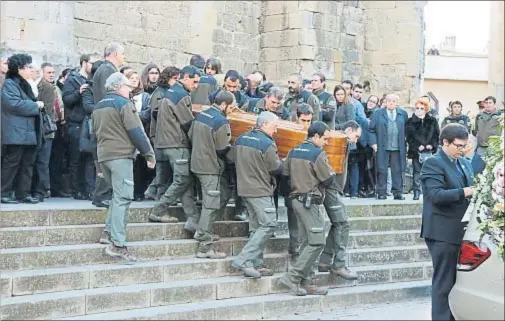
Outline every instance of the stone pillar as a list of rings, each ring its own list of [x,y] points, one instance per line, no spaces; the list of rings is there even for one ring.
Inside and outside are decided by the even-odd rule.
[[[424,67],[424,9],[425,1],[363,1],[365,20],[365,36],[363,66],[361,80],[368,80],[371,85],[371,92],[380,96],[384,93],[397,93],[400,98],[400,104],[404,105],[411,104],[421,95],[420,88],[423,77]]]
[[[6,50],[13,53],[19,53],[24,52],[30,54],[36,63],[40,64],[47,61],[52,63],[58,67],[65,67],[75,64],[74,56],[73,35],[74,1],[2,1],[1,4],[1,42],[2,50]]]
[[[489,94],[496,97],[498,106],[501,106],[501,102],[505,101],[504,94],[504,52],[504,1],[490,1],[490,16],[489,23],[490,27],[489,54]]]

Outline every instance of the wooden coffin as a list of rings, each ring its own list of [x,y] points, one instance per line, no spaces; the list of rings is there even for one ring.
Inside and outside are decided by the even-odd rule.
[[[274,137],[278,150],[279,157],[283,158],[286,157],[289,151],[303,142],[307,136],[307,130],[301,125],[288,121],[281,120],[278,125],[277,132]],[[331,137],[325,149],[328,156],[330,165],[336,173],[343,173],[347,142],[347,138],[342,134],[332,130]],[[257,115],[240,111],[229,113],[228,118],[230,122],[232,141],[239,136],[255,127]],[[192,113],[197,114],[202,110],[208,108],[208,106],[197,105],[193,105]]]

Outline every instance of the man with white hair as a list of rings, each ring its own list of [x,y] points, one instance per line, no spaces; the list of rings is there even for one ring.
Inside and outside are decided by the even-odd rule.
[[[3,52],[0,56],[0,91],[3,86],[4,80],[5,80],[5,76],[8,70],[8,61],[9,55],[7,52]]]
[[[105,86],[107,93],[103,99],[98,102],[92,115],[93,130],[96,134],[97,144],[97,159],[105,181],[112,190],[112,200],[106,217],[106,227],[100,239],[101,244],[108,240],[109,245],[105,248],[105,253],[114,257],[120,257],[127,261],[136,261],[135,255],[130,254],[126,246],[126,215],[134,195],[133,166],[136,150],[145,157],[149,168],[155,168],[155,156],[149,140],[144,131],[142,123],[129,96],[132,89],[127,78],[123,74],[116,72],[107,79]]]
[[[282,174],[283,163],[279,159],[276,145],[272,137],[276,132],[279,119],[277,115],[269,111],[264,111],[257,117],[256,128],[238,137],[232,149],[237,170],[237,193],[244,201],[249,213],[249,224],[253,229],[247,243],[240,253],[233,261],[232,266],[237,269],[242,270],[246,277],[258,278],[265,276],[273,275],[273,270],[262,267],[265,242],[273,235],[277,224],[276,209],[273,198],[275,187],[275,176]]]
[[[391,167],[392,185],[392,191],[395,200],[404,200],[403,191],[403,173],[406,167],[406,146],[405,127],[408,116],[404,110],[398,107],[398,96],[394,94],[388,94],[386,97],[386,108],[377,109],[371,118],[369,126],[369,146],[376,152],[377,176],[377,198],[381,200],[387,199],[386,193],[388,168]]]
[[[32,78],[27,81],[30,85],[33,93],[35,97],[38,97],[39,93],[38,89],[38,85],[41,79],[40,70],[41,72],[41,66],[36,61],[32,61]]]
[[[244,93],[251,98],[264,98],[266,94],[262,91],[259,88],[263,80],[263,76],[258,73],[252,73],[247,76],[247,78],[248,86],[246,91]]]
[[[248,106],[246,110],[248,112],[259,114],[265,111],[270,111],[277,115],[280,119],[284,120],[288,120],[290,115],[288,110],[282,106],[282,101],[284,97],[284,92],[281,88],[277,87],[271,87],[268,92],[264,98],[251,98],[248,103]]]

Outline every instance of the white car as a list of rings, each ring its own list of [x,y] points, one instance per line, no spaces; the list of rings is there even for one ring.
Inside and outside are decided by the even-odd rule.
[[[456,320],[505,320],[504,301],[504,262],[497,252],[497,246],[493,243],[488,235],[484,235],[481,240],[481,233],[477,227],[479,224],[475,218],[471,218],[461,246],[456,283],[449,296],[449,302],[451,310]]]

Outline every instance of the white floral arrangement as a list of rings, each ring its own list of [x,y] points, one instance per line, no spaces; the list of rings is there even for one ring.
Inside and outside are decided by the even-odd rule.
[[[488,235],[497,246],[499,256],[504,260],[505,220],[504,222],[505,212],[505,206],[504,202],[505,194],[505,140],[503,132],[503,117],[502,115],[501,126],[502,133],[501,137],[490,137],[489,142],[489,146],[486,157],[486,167],[482,174],[478,175],[476,179],[476,187],[473,200],[474,206],[477,210],[475,218],[479,223],[479,229],[483,235]]]

